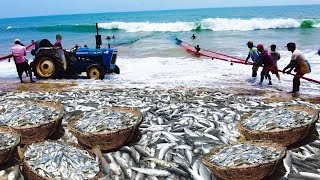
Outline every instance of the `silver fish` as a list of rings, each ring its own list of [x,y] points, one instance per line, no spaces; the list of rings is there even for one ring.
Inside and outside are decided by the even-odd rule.
[[[91,157],[87,151],[81,150],[71,146],[59,144],[51,142],[45,142],[41,144],[33,144],[29,145],[24,153],[25,160],[28,165],[34,170],[40,174],[44,177],[52,178],[57,179],[89,179],[94,177],[100,170],[99,165],[95,158]]]
[[[0,132],[0,150],[6,149],[12,147],[12,145],[14,145],[17,140],[17,138],[16,138],[10,134],[2,132]]]
[[[279,157],[281,152],[271,147],[257,146],[258,145],[248,144],[244,144],[240,143],[235,145],[223,147],[222,149],[211,157],[211,162],[219,166],[238,166],[246,164],[246,165],[259,164],[268,162],[273,160]]]
[[[102,110],[90,111],[84,112],[83,117],[76,122],[75,124],[75,128],[79,130],[81,132],[98,132],[117,129],[121,129],[126,128],[126,127],[137,123],[139,117],[134,115],[134,114],[122,112],[117,112],[109,110],[103,109]]]
[[[27,103],[7,102],[0,102],[2,111],[3,111],[0,115],[0,124],[3,124],[12,127],[19,127],[27,125],[31,125],[40,124],[56,120],[59,116],[59,112],[54,109],[54,108],[43,106],[39,106]]]

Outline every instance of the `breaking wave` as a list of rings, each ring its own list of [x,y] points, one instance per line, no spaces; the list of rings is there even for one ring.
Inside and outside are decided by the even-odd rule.
[[[209,18],[196,22],[179,22],[161,23],[139,22],[128,22],[130,23],[122,22],[100,23],[99,26],[106,29],[111,29],[116,28],[120,30],[124,30],[128,32],[151,31],[173,32],[190,31],[201,31],[205,30],[218,31],[250,31],[255,30],[276,29],[303,28],[315,28],[320,27],[320,20],[308,20],[284,19],[267,19],[263,18],[241,19],[215,18]]]
[[[253,19],[221,18],[208,18],[200,21],[194,22],[171,22],[165,23],[143,22],[109,22],[99,23],[99,28],[106,31],[117,31],[121,30],[129,32],[172,32],[195,31],[201,31],[205,30],[216,31],[250,31],[254,30],[277,29],[304,28],[320,28],[320,19],[304,19],[300,20],[287,18],[287,19],[282,18],[278,19],[252,18]],[[31,27],[26,27],[22,28],[9,26],[6,28],[7,30],[24,29],[37,30],[35,31],[48,32],[62,31],[73,32],[91,32],[95,31],[95,25],[85,25],[78,24],[74,25],[59,25]]]

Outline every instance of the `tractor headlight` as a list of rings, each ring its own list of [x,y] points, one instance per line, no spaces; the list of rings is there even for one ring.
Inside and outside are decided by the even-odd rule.
[[[110,51],[105,51],[105,54],[108,54],[109,52]]]

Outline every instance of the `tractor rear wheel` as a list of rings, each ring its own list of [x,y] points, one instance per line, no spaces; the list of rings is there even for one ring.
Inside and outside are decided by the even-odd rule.
[[[50,57],[44,56],[42,57],[41,57],[33,63],[34,68],[34,72],[35,76],[39,79],[44,78],[56,78],[61,74],[62,66],[61,62],[57,61]]]
[[[105,76],[105,72],[103,68],[100,66],[96,64],[92,64],[94,65],[90,65],[87,69],[86,74],[87,72],[87,77],[91,79],[99,79],[103,80]]]

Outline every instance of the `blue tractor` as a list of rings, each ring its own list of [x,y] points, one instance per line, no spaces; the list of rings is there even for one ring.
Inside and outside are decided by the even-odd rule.
[[[97,31],[96,40],[96,49],[83,48],[79,48],[74,51],[67,52],[60,48],[55,47],[46,39],[37,42],[35,49],[33,49],[31,53],[35,56],[31,66],[35,76],[39,79],[56,78],[66,78],[75,77],[72,75],[81,74],[82,72],[86,72],[88,78],[97,79],[104,79],[106,73],[115,73],[120,74],[120,69],[116,64],[117,54],[117,50],[113,48],[100,48],[101,42],[101,36],[98,32],[98,25],[96,24]]]

